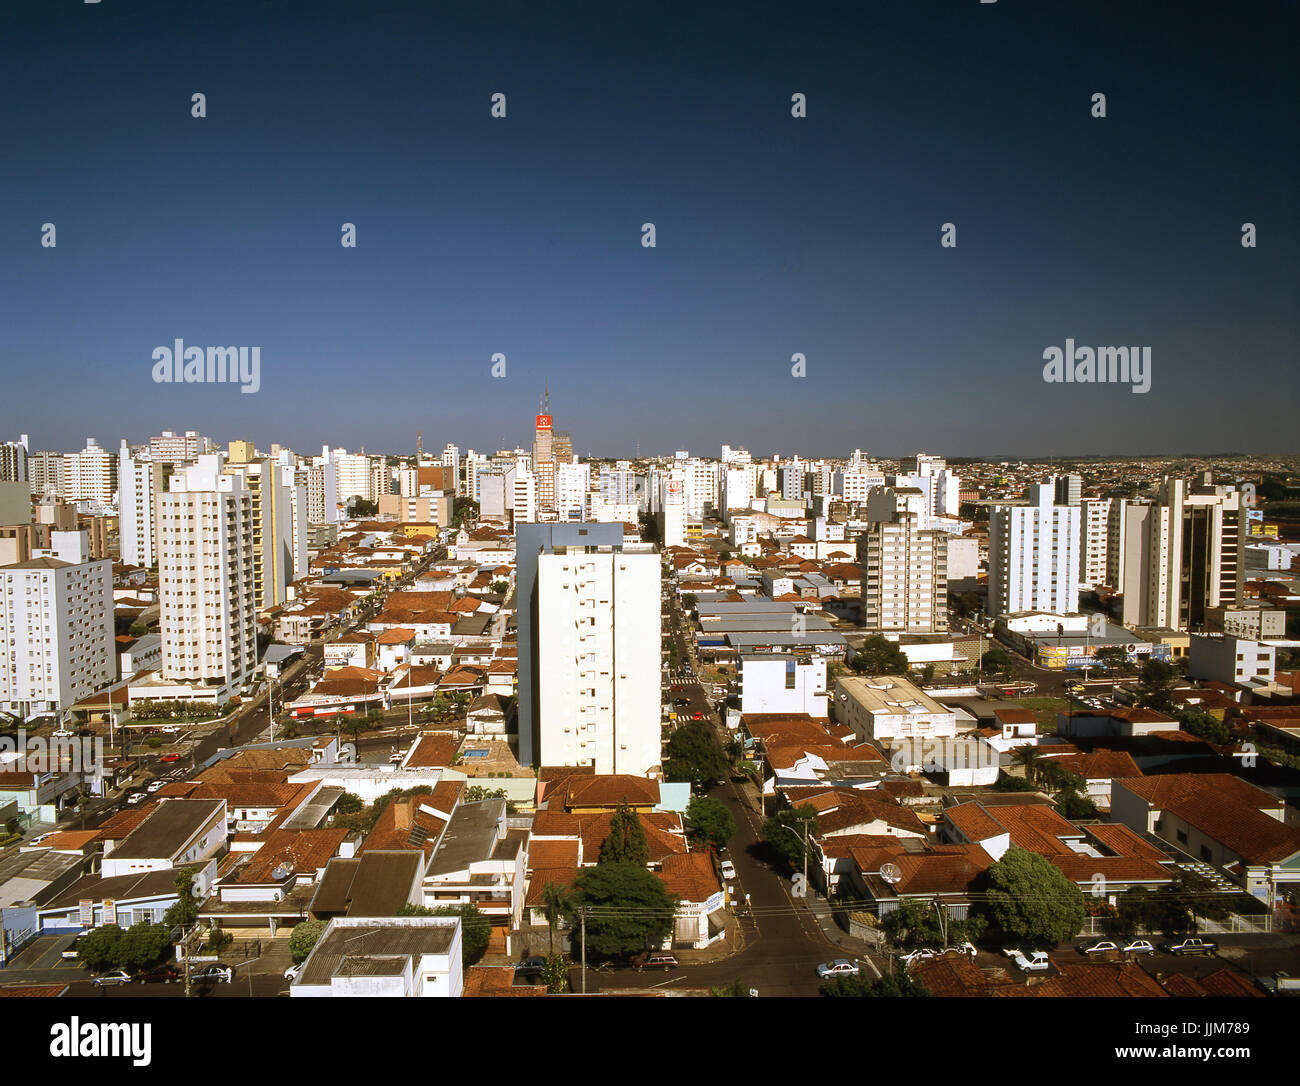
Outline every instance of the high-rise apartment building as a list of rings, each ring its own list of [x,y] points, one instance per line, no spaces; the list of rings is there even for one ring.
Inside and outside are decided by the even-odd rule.
[[[118,500],[120,557],[125,564],[150,568],[156,564],[155,540],[156,532],[156,499],[162,487],[162,465],[135,455],[124,439],[118,453]]]
[[[226,473],[219,454],[204,454],[196,464],[171,476],[169,490],[159,495],[157,506],[160,621],[162,640],[162,680],[198,688],[209,698],[225,701],[252,675],[256,665],[256,591],[253,498],[243,473]]]
[[[660,559],[652,545],[623,545],[621,524],[523,524],[517,531],[517,577],[519,608],[519,697],[520,761],[528,765],[592,766],[597,774],[648,775],[660,767]]]
[[[0,444],[0,482],[9,482],[30,483],[28,443],[28,436],[24,433],[17,442],[9,441]]]
[[[207,453],[209,444],[208,440],[195,431],[186,431],[182,436],[170,431],[164,431],[159,435],[150,439],[150,458],[158,463],[181,464],[192,462],[200,455]]]
[[[0,709],[24,719],[44,713],[61,711],[110,684],[116,675],[117,659],[114,631],[111,561],[89,559],[89,540],[84,532],[51,532],[51,546],[28,560],[0,568]]]
[[[112,503],[117,489],[117,464],[115,455],[100,447],[93,438],[88,438],[86,446],[82,451],[64,457],[63,492],[61,496],[69,502],[87,501],[106,505]]]
[[[1079,585],[1080,507],[1054,504],[1055,486],[1048,484],[1028,487],[1026,503],[993,505],[990,512],[989,547],[988,607],[990,614],[1003,615],[1026,611],[1070,614],[1078,612]]]
[[[1080,584],[1091,586],[1114,583],[1107,580],[1108,572],[1112,499],[1100,499],[1090,498],[1079,501],[1080,510]],[[1060,479],[1058,481],[1056,502],[1060,503]]]
[[[65,467],[63,454],[55,451],[38,451],[30,455],[28,461],[29,478],[32,494],[37,497],[47,496],[60,498],[64,496]]]
[[[947,595],[947,536],[942,532],[924,528],[927,519],[926,496],[919,488],[881,488],[873,489],[867,503],[867,530],[858,536],[857,554],[862,573],[862,598],[864,626],[873,632],[918,634],[946,632],[948,628]]]

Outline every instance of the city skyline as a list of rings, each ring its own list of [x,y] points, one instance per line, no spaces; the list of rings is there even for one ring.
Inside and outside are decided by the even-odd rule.
[[[927,12],[832,5],[788,20],[704,10],[682,25],[643,11],[614,26],[599,8],[578,6],[574,31],[527,10],[430,12],[399,4],[374,6],[367,34],[348,4],[259,13],[259,34],[246,35],[247,4],[196,12],[183,29],[159,17],[165,6],[104,4],[56,21],[43,5],[20,5],[1,50],[3,91],[41,103],[4,121],[13,153],[0,232],[0,287],[11,315],[0,337],[0,429],[40,434],[38,448],[76,447],[86,434],[137,433],[169,425],[289,444],[376,448],[394,433],[435,433],[468,447],[465,430],[523,445],[526,428],[465,422],[483,414],[526,421],[546,385],[582,456],[700,447],[722,404],[748,446],[825,455],[830,449],[940,447],[968,456],[1019,455],[1149,455],[1204,443],[1268,455],[1298,451],[1289,413],[1297,353],[1296,80],[1284,57],[1296,13],[1264,5],[1234,11],[1234,34],[1251,49],[1225,53],[1218,14],[1185,9],[1171,41],[1159,13],[1065,2],[1045,11],[958,2]],[[260,390],[153,383],[153,351],[174,341],[261,348]],[[1151,348],[1151,390],[1045,382],[1043,352],[1067,341]],[[1228,387],[1257,390],[1225,415]],[[1244,222],[1258,229],[1257,248],[1240,245]],[[206,94],[206,117],[191,116],[193,93]],[[505,118],[490,115],[495,93],[508,96]],[[656,247],[642,247],[643,223],[655,223]],[[1095,93],[1107,94],[1107,116],[1091,115]],[[806,117],[792,117],[792,95],[806,95]],[[955,225],[957,247],[941,246],[944,223]],[[56,247],[42,246],[44,223],[57,227]],[[350,222],[357,247],[339,244]]]

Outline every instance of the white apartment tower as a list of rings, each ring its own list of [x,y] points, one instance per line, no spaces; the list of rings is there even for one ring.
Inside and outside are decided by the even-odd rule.
[[[592,766],[597,774],[647,775],[661,764],[660,707],[660,558],[653,548],[560,546],[537,557],[538,632],[536,694],[540,725],[540,765]]]
[[[123,439],[118,456],[118,500],[120,555],[123,562],[129,565],[151,568],[156,564],[155,540],[156,532],[156,501],[160,488],[162,466],[148,459],[136,459],[127,442]]]
[[[117,658],[114,631],[111,563],[108,559],[88,560],[89,542],[86,532],[53,532],[50,547],[28,561],[0,567],[0,710],[25,718],[64,709],[109,685],[116,676]]]
[[[1078,612],[1079,580],[1080,506],[1055,505],[1055,487],[1049,484],[1028,487],[1026,503],[993,505],[990,513],[988,607],[991,614],[1002,615],[1025,611],[1070,614]]]
[[[1108,580],[1109,553],[1111,529],[1111,513],[1112,499],[1091,499],[1083,499],[1080,504],[1081,543],[1080,550],[1080,583],[1090,587],[1115,583]]]
[[[163,680],[200,686],[228,697],[244,683],[256,666],[256,601],[253,516],[253,497],[242,474],[223,473],[221,454],[205,454],[194,465],[170,477],[170,489],[158,498],[158,552]]]
[[[63,498],[70,502],[87,501],[106,505],[112,503],[117,487],[117,468],[115,455],[98,446],[94,438],[88,438],[86,446],[82,451],[64,457]]]

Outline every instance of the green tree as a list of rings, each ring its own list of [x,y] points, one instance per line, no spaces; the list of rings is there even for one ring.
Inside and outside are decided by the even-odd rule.
[[[346,509],[346,515],[348,519],[357,519],[375,516],[378,512],[378,505],[368,501],[358,496],[354,496],[349,499]]]
[[[889,640],[881,635],[872,635],[866,639],[853,657],[852,664],[853,669],[860,674],[872,676],[881,675],[907,675],[909,668],[909,662],[907,656],[899,647],[897,643]]]
[[[1233,740],[1232,730],[1226,723],[1218,719],[1203,709],[1189,709],[1174,713],[1182,730],[1216,745],[1222,746],[1230,744]]]
[[[611,819],[609,831],[601,845],[598,863],[633,863],[644,867],[649,861],[649,849],[644,829],[639,817],[631,808],[624,797],[619,803]]]
[[[464,802],[476,802],[494,799],[508,799],[508,793],[505,788],[489,789],[483,786],[471,785],[466,788],[464,796]]]
[[[547,957],[540,976],[541,983],[545,985],[549,994],[563,994],[569,990],[568,963],[563,955],[552,953]]]
[[[985,912],[1000,935],[1013,939],[1055,945],[1075,937],[1083,925],[1086,908],[1083,892],[1059,870],[1040,855],[1017,846],[1013,846],[976,881],[986,895]]]
[[[922,683],[928,684],[934,681],[936,669],[934,662],[928,662],[923,666],[921,677]]]
[[[778,853],[791,869],[801,868],[804,862],[804,843],[805,831],[811,854],[811,843],[817,836],[818,822],[815,808],[808,803],[795,808],[786,808],[769,817],[762,823],[760,837]]]
[[[908,947],[939,944],[942,940],[942,931],[938,916],[934,908],[925,903],[909,899],[902,902],[898,907],[887,914],[881,926],[887,937],[900,947]]]
[[[1076,820],[1095,819],[1100,817],[1100,813],[1094,802],[1076,787],[1068,784],[1056,797],[1055,808],[1060,815],[1069,820]]]
[[[335,806],[335,814],[350,814],[360,812],[364,807],[364,801],[358,796],[352,793],[344,792],[339,798]]]
[[[692,593],[685,593],[682,598],[682,605],[685,610],[692,611],[698,605],[698,598],[696,594]]]
[[[725,845],[726,841],[735,834],[737,829],[734,817],[724,803],[711,797],[697,796],[690,800],[685,813],[687,822],[692,834],[707,841],[716,847]]]
[[[307,958],[327,926],[326,922],[322,920],[304,920],[295,925],[290,935],[288,947],[294,962],[301,962]]]
[[[660,877],[635,863],[609,863],[583,869],[576,881],[571,903],[579,911],[585,909],[587,949],[594,954],[608,958],[634,954],[661,943],[671,932],[679,900],[669,893]]]
[[[505,580],[497,580],[492,583],[491,587],[491,591],[495,594],[505,595],[509,590],[509,582]]]
[[[551,955],[555,955],[555,939],[558,926],[561,920],[571,919],[572,912],[568,898],[568,887],[549,881],[543,888],[541,899],[541,908],[548,925]]]
[[[193,885],[195,873],[193,869],[183,869],[177,872],[174,882],[178,897],[176,902],[164,913],[163,922],[169,929],[176,926],[187,930],[196,922],[198,911],[198,903],[195,897]]]
[[[750,998],[750,992],[749,987],[743,979],[737,978],[732,984],[720,987],[711,987],[711,993],[713,997],[726,998]]]
[[[931,994],[920,981],[913,978],[903,966],[897,965],[894,969],[877,980],[872,980],[862,976],[852,977],[837,977],[820,985],[819,994],[826,997],[890,998],[911,997],[929,997]]]
[[[137,619],[130,624],[129,631],[130,636],[138,638],[146,635],[149,631],[149,626],[147,622]]]
[[[673,732],[668,742],[663,769],[666,779],[673,781],[690,781],[699,787],[727,777],[730,766],[716,734],[711,726],[702,722],[688,722]]]
[[[461,918],[462,961],[464,969],[476,964],[486,952],[491,938],[491,924],[489,918],[471,902],[458,905],[448,905],[430,909],[423,906],[405,906],[398,910],[397,916],[455,916]]]
[[[1042,755],[1036,744],[1026,743],[1016,747],[1011,751],[1012,759],[1024,768],[1025,772],[1024,779],[1031,784],[1035,783],[1038,773],[1038,766],[1042,760]]]
[[[478,520],[480,512],[480,507],[479,503],[468,498],[462,497],[453,498],[452,526],[458,529],[467,523],[472,523]]]
[[[1012,665],[1011,659],[1005,651],[997,648],[993,648],[983,654],[981,668],[986,675],[992,675],[1009,673]]]
[[[1174,684],[1174,672],[1169,664],[1160,660],[1149,660],[1141,666],[1138,679],[1139,694],[1138,699],[1139,706],[1167,713],[1173,709],[1172,693]]]
[[[140,921],[124,931],[118,945],[118,964],[129,971],[136,971],[149,968],[159,963],[168,953],[172,946],[167,925]]]
[[[92,930],[77,940],[76,949],[79,960],[88,968],[96,972],[117,967],[120,960],[120,949],[123,932],[119,925],[106,925]]]

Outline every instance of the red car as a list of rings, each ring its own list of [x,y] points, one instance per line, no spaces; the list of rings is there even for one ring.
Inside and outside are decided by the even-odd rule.
[[[692,717],[693,720],[702,720],[704,715],[700,712],[695,712]]]
[[[180,754],[172,753],[160,756],[160,762],[167,763],[171,763],[178,762],[181,758]]]

